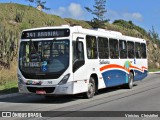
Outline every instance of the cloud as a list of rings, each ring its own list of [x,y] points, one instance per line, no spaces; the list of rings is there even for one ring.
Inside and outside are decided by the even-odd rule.
[[[68,8],[68,10],[73,17],[78,17],[82,15],[83,13],[83,11],[80,4],[72,3],[71,3]]]
[[[84,13],[82,8],[80,4],[74,3],[70,3],[70,5],[66,7],[60,7],[56,10],[52,10],[52,14],[55,14],[65,18],[70,17],[68,18],[73,18],[77,19],[82,18],[83,14]]]
[[[117,12],[112,10],[108,10],[106,14],[106,17],[112,21],[113,20],[120,19],[120,14]]]
[[[143,16],[138,12],[128,13],[130,12],[119,12],[112,10],[108,10],[107,14],[106,15],[110,20],[111,18],[111,21],[118,19],[131,20],[131,21],[135,20],[136,21],[141,21],[139,22],[143,21]]]
[[[133,19],[139,21],[143,21],[143,18],[141,14],[139,13],[125,13],[123,14],[124,18],[129,19]]]
[[[57,15],[61,16],[66,12],[66,8],[64,7],[59,7],[58,10],[53,10],[52,13]]]
[[[54,14],[60,16],[64,18],[70,18],[82,20],[83,19],[90,19],[93,17],[88,13],[86,11],[80,4],[76,3],[71,3],[67,6],[63,7],[62,6],[55,10],[53,10],[52,9],[51,14]],[[117,19],[121,19],[135,21],[141,22],[143,21],[143,17],[141,13],[137,12],[122,12],[112,10],[108,10],[105,16],[106,16],[106,19],[110,19],[110,22],[112,22]]]

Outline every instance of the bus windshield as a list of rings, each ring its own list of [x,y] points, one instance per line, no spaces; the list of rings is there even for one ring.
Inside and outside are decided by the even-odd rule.
[[[68,68],[69,64],[69,40],[65,39],[63,40],[59,40],[41,41],[31,41],[33,40],[27,41],[22,41],[20,45],[19,62],[19,67],[24,77],[29,78],[36,78],[38,77],[34,77],[39,75],[38,79],[39,78],[40,79],[42,78],[40,77],[42,74],[44,78],[55,78],[55,75],[53,74],[58,74],[60,75]]]

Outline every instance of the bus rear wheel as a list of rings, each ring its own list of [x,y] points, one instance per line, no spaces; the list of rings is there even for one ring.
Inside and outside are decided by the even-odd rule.
[[[134,77],[132,72],[130,72],[128,78],[129,79],[127,84],[126,87],[128,89],[132,89],[133,87],[133,85]]]
[[[89,83],[88,86],[88,90],[85,94],[84,92],[84,97],[90,99],[88,98],[92,98],[94,96],[95,92],[95,81],[93,77],[90,77]]]

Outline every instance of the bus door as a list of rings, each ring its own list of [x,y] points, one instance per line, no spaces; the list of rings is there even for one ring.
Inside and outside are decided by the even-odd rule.
[[[87,86],[87,84],[85,84],[86,79],[86,70],[87,70],[84,65],[85,65],[84,49],[84,38],[82,37],[76,37],[76,41],[73,41],[72,44],[72,48],[73,52],[72,54],[73,62],[72,60],[73,64],[73,80],[75,81],[74,88],[75,91],[73,91],[77,93],[81,92],[85,92],[87,87],[85,87],[83,86],[85,85]]]

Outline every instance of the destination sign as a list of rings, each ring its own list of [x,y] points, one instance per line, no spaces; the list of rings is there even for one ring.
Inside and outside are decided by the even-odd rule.
[[[44,29],[46,30],[42,29],[44,30],[37,30],[27,31],[23,31],[22,34],[21,39],[34,39],[43,38],[47,38],[62,37],[67,37],[71,34],[70,33],[69,29]]]

